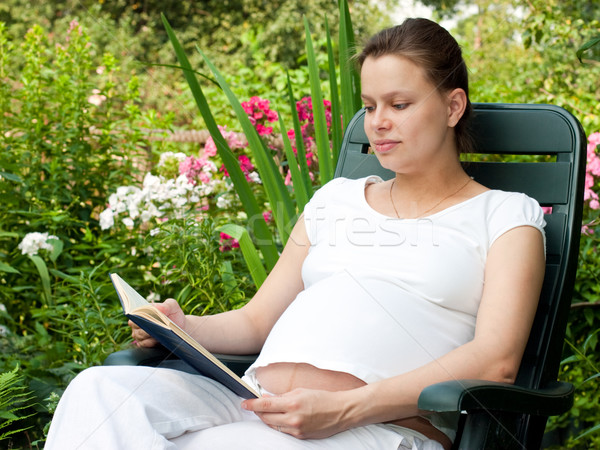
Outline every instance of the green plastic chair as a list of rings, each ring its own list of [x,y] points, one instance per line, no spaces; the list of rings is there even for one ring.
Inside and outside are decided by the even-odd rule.
[[[465,167],[468,173],[488,188],[522,192],[536,199],[543,206],[552,208],[551,214],[546,214],[547,259],[546,272],[538,309],[515,385],[477,380],[455,380],[428,386],[419,397],[419,408],[426,411],[447,412],[461,412],[454,449],[540,449],[547,418],[568,411],[572,405],[574,388],[571,384],[557,381],[565,331],[577,266],[583,199],[583,185],[585,174],[586,139],[580,124],[570,113],[559,107],[547,105],[503,104],[475,104],[473,123],[477,154],[503,156],[488,158],[496,162],[468,162]],[[369,153],[369,144],[363,128],[364,111],[360,110],[353,118],[346,129],[335,175],[350,178],[378,175],[385,179],[391,178],[393,173],[381,167],[375,156]],[[165,354],[156,349],[133,349],[111,355],[104,364],[164,364]],[[239,374],[252,362],[252,357],[222,355],[223,361]],[[525,155],[541,155],[528,162],[518,162]]]

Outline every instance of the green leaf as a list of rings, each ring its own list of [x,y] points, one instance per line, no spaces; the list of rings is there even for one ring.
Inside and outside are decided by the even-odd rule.
[[[595,379],[600,378],[600,373],[597,373],[593,375],[584,380],[581,384],[588,383],[586,382],[591,381]]]
[[[317,148],[321,184],[325,184],[333,178],[333,166],[329,138],[327,132],[323,100],[320,83],[319,70],[309,27],[308,20],[304,16],[304,22],[306,37],[306,47],[313,111],[315,134],[315,141]]]
[[[594,426],[583,433],[574,438],[574,440],[578,440],[593,433],[600,431],[600,424],[599,424],[595,426]]]
[[[303,211],[305,206],[309,199],[311,186],[307,186],[300,170],[297,160],[295,156],[289,139],[285,131],[285,127],[280,114],[279,116],[279,121],[280,131],[282,138],[287,161],[290,172],[296,200],[298,211]]]
[[[7,264],[0,262],[0,270],[1,272],[12,273],[20,274],[20,272],[18,270]]]
[[[307,163],[305,150],[301,127],[299,120],[295,97],[294,99],[290,76],[288,72],[287,76],[288,98],[291,110],[291,113],[293,121],[293,126],[295,134],[295,140],[298,160],[305,185],[309,187],[309,199],[312,195],[312,187],[310,175]],[[302,208],[297,208],[301,211],[302,211]]]
[[[222,272],[221,277],[225,286],[230,290],[235,290],[237,286],[237,281],[234,274],[231,262],[229,261],[223,261],[221,265]]]
[[[283,242],[286,242],[291,229],[290,225],[295,217],[295,208],[281,174],[269,150],[250,121],[247,114],[221,74],[201,49],[197,48],[227,97],[241,125],[256,162],[260,177],[270,203],[277,228]],[[261,212],[259,217],[249,216],[250,221],[263,220]]]
[[[343,131],[339,96],[338,94],[337,75],[330,30],[327,18],[325,18],[326,36],[327,41],[328,59],[329,78],[331,95],[331,108],[332,122],[331,126],[332,142],[332,157],[334,166],[338,159],[338,157],[341,146]]]
[[[339,0],[339,57],[341,96],[341,105],[344,130],[354,115],[360,108],[362,104],[360,93],[360,77],[355,65],[352,61],[352,57],[355,52],[355,45],[353,28],[348,6],[347,0]]]
[[[40,275],[42,282],[43,289],[46,299],[47,303],[49,306],[53,304],[51,292],[51,286],[49,273],[46,264],[43,259],[36,255],[28,255],[36,267]]]
[[[23,181],[18,175],[2,171],[0,171],[0,177],[4,178],[11,181],[19,183],[23,183]]]
[[[266,265],[270,269],[274,267],[279,255],[272,234],[263,218],[262,213],[236,158],[221,133],[209,107],[201,88],[182,47],[165,16],[161,14],[162,20],[197,106],[214,141],[219,155],[228,171],[240,200],[246,211],[248,217],[252,219],[253,231],[256,237],[258,245],[264,257]]]
[[[243,256],[257,290],[265,280],[267,276],[266,272],[262,264],[259,256],[246,229],[238,225],[232,224],[228,224],[218,228],[217,230],[227,234],[237,240],[238,240]]]
[[[585,43],[577,50],[576,55],[580,62],[584,62],[582,60],[583,53],[589,49],[599,44],[600,44],[600,36],[599,36]]]
[[[49,239],[47,242],[51,245],[53,249],[50,253],[50,258],[54,263],[58,257],[62,252],[63,248],[63,242],[59,239]]]

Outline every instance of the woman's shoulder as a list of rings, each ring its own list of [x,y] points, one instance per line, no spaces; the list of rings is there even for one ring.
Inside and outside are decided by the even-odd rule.
[[[490,190],[484,195],[485,207],[485,219],[492,242],[506,231],[519,226],[531,226],[540,230],[542,233],[545,226],[544,213],[541,207],[537,201],[531,197],[523,193],[498,190]]]
[[[490,189],[481,196],[486,205],[493,210],[498,209],[525,210],[533,213],[542,212],[541,207],[538,201],[524,193],[494,189]]]

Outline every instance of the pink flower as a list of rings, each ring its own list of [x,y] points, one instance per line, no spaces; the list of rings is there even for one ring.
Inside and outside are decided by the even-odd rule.
[[[595,146],[596,146],[600,145],[600,132],[594,132],[596,133],[592,133],[588,138],[589,143],[594,145]]]
[[[214,164],[205,158],[196,158],[192,156],[189,156],[179,163],[179,171],[180,175],[185,175],[189,182],[195,185],[199,179],[201,183],[206,184],[212,180],[211,174],[215,169]]]
[[[212,137],[213,136],[209,136],[206,141],[204,145],[203,156],[208,157],[212,157],[216,155],[217,153],[217,148]]]
[[[592,133],[588,138],[586,174],[584,184],[584,201],[589,201],[589,207],[594,210],[600,209],[599,195],[593,190],[597,181],[594,177],[600,177],[600,157],[597,153],[596,150],[600,144],[600,132]]]
[[[593,228],[588,225],[583,225],[581,229],[581,233],[585,235],[593,235],[595,232],[594,228]]]
[[[220,235],[220,251],[223,252],[232,250],[234,248],[239,248],[239,242],[228,234],[221,232]]]
[[[97,89],[93,89],[92,93],[93,94],[88,97],[88,102],[96,106],[99,106],[108,98],[104,95],[100,94],[101,91]]]
[[[255,168],[248,156],[244,155],[240,155],[238,158],[239,164],[242,171],[245,175],[246,180],[251,182],[253,181],[250,174]],[[230,175],[224,164],[219,169],[225,177],[229,177]]]
[[[277,113],[269,108],[269,100],[268,100],[255,96],[246,102],[242,102],[242,106],[252,124],[256,129],[260,137],[261,136],[265,136],[273,133],[273,128],[267,124],[277,121],[278,117]]]
[[[273,127],[266,127],[261,124],[257,123],[255,126],[259,136],[263,136],[271,134],[273,131]]]
[[[273,217],[272,215],[272,211],[267,211],[263,213],[263,217],[265,221],[267,224],[271,222]]]
[[[240,139],[237,133],[233,131],[228,131],[225,126],[218,126],[221,134],[228,144],[232,150],[236,149],[245,148],[248,144]],[[217,153],[217,148],[212,136],[209,136],[206,141],[204,145],[203,154],[206,158],[215,156]]]
[[[255,169],[249,158],[245,155],[241,155],[237,157],[240,164],[241,170],[245,173],[247,173]]]
[[[68,33],[69,35],[72,31],[77,30],[80,36],[82,33],[82,32],[78,22],[75,18],[74,20],[71,21],[69,25]]]

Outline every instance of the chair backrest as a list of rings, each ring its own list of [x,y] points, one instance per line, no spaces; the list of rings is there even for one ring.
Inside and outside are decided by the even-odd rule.
[[[473,131],[476,143],[475,154],[502,155],[502,161],[513,159],[512,162],[469,162],[465,166],[466,171],[480,183],[490,188],[527,193],[543,206],[552,208],[551,214],[546,214],[546,272],[538,309],[519,372],[516,384],[528,388],[535,388],[557,377],[576,270],[580,235],[585,170],[586,142],[580,122],[564,109],[549,105],[500,104],[474,104]],[[354,179],[369,175],[378,175],[385,179],[391,178],[394,174],[380,166],[375,155],[369,153],[369,143],[363,128],[364,111],[360,110],[354,117],[346,129],[335,175]],[[523,155],[541,155],[532,158],[522,158]],[[530,159],[530,162],[514,162],[518,160]],[[494,156],[488,159],[501,159]]]

